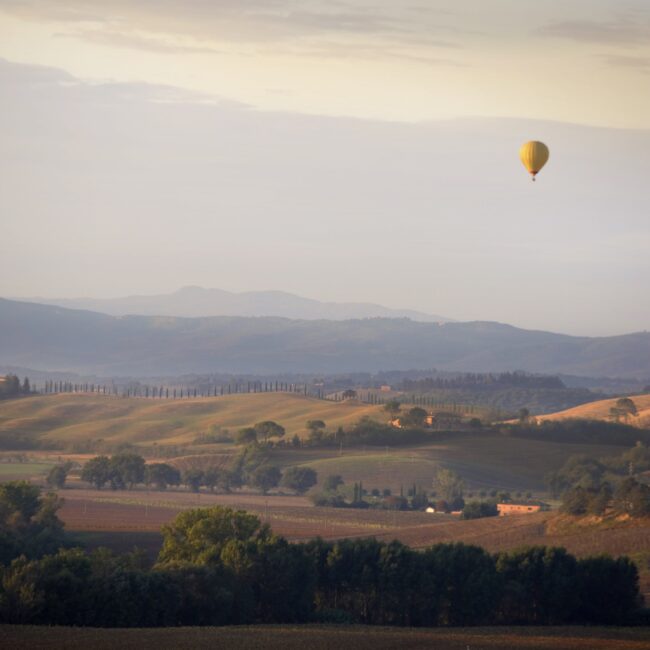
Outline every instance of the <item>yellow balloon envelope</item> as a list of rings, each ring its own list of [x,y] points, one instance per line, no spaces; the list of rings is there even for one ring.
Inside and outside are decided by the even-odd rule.
[[[542,169],[549,159],[549,149],[544,143],[537,141],[529,141],[522,146],[520,150],[520,158],[523,164],[531,175],[533,182],[537,173]]]

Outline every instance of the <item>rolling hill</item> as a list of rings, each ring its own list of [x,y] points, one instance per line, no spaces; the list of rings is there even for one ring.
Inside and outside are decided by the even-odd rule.
[[[588,403],[572,408],[554,413],[537,417],[537,421],[554,421],[566,419],[574,419],[611,420],[610,413],[610,409],[616,405],[617,398],[612,398]],[[627,424],[644,428],[650,428],[650,394],[634,395],[630,397],[634,402],[639,413],[635,416],[630,416],[626,419],[622,420]]]
[[[154,316],[134,316],[116,317],[94,312],[0,299],[0,361],[6,365],[114,376],[118,375],[145,376],[219,372],[270,374],[286,372],[309,372],[330,373],[435,367],[439,369],[493,372],[519,370],[543,373],[562,373],[589,376],[611,376],[650,377],[650,333],[595,338],[571,336],[523,329],[491,322],[447,323],[421,323],[407,319],[307,320],[237,317],[185,318]]]
[[[179,400],[125,398],[92,394],[56,394],[0,401],[0,444],[6,451],[17,438],[44,442],[71,452],[94,452],[126,443],[149,448],[149,455],[167,455],[162,446],[186,447],[172,453],[194,458],[196,454],[232,454],[233,444],[204,444],[201,435],[221,432],[226,428],[233,434],[240,428],[265,420],[274,420],[286,428],[286,438],[307,436],[306,420],[323,419],[329,430],[350,426],[364,416],[386,422],[386,415],[382,407],[362,404],[354,401],[330,402],[287,393],[259,393]],[[430,486],[436,470],[443,465],[459,473],[470,487],[537,491],[544,490],[544,474],[560,467],[570,455],[584,453],[599,457],[620,453],[620,449],[600,444],[505,438],[497,433],[460,433],[444,435],[423,445],[358,446],[344,449],[342,454],[339,448],[286,448],[276,450],[274,458],[279,466],[306,465],[317,469],[321,477],[339,473],[349,484],[360,479],[367,488],[391,488],[398,491],[402,485]],[[201,446],[191,445],[199,438]]]
[[[151,445],[156,444],[190,444],[199,434],[213,432],[215,427],[225,428],[234,433],[239,429],[266,420],[273,420],[285,427],[288,437],[306,435],[305,421],[312,419],[323,419],[329,428],[348,427],[365,415],[380,420],[386,419],[381,407],[362,404],[354,401],[334,402],[319,400],[298,395],[281,393],[252,394],[181,400],[161,400],[78,394],[47,395],[0,402],[0,437],[12,435],[29,436],[66,445],[101,440],[112,445],[123,443]]]

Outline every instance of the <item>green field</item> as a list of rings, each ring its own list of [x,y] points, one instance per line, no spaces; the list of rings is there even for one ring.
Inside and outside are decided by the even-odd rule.
[[[462,477],[470,489],[503,489],[541,492],[545,490],[544,475],[561,467],[568,457],[575,454],[585,454],[601,457],[620,453],[620,449],[605,445],[573,444],[503,437],[490,433],[469,435],[460,433],[446,435],[440,443],[399,448],[391,447],[369,447],[364,448],[284,450],[277,453],[276,458],[280,466],[307,465],[316,469],[321,480],[330,474],[340,474],[347,483],[361,480],[366,488],[384,488],[399,489],[400,485],[409,486],[415,483],[423,488],[430,488],[436,470],[443,466],[453,469]]]
[[[208,648],[235,650],[343,650],[349,648],[360,650],[406,649],[459,650],[504,650],[644,650],[650,647],[650,632],[647,628],[521,627],[442,629],[408,629],[354,626],[264,626],[208,628],[99,629],[54,627],[17,626],[0,626],[0,646],[14,650],[23,650],[40,648],[75,649],[88,646],[96,650],[119,648],[123,650],[142,650],[147,648],[189,650]]]
[[[29,461],[25,462],[0,462],[0,482],[19,480],[28,480],[41,478],[47,474],[54,464],[51,462],[38,462]]]

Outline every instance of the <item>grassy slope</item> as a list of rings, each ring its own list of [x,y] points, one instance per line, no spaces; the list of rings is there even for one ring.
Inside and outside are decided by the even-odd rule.
[[[414,483],[429,490],[436,470],[442,465],[459,473],[471,489],[477,488],[539,491],[544,489],[544,474],[561,467],[568,457],[575,454],[588,454],[600,457],[620,453],[620,449],[602,445],[572,444],[502,437],[497,435],[480,434],[447,437],[438,444],[401,448],[384,447],[344,449],[342,455],[335,449],[314,449],[283,451],[276,457],[281,465],[307,465],[317,470],[321,479],[330,474],[340,474],[346,482],[362,481],[368,489],[389,487],[395,491],[402,484],[406,488]]]
[[[408,629],[354,626],[264,626],[209,628],[123,629],[109,630],[56,627],[12,626],[0,626],[0,644],[19,650],[30,648],[76,648],[88,646],[100,650],[118,647],[124,650],[154,648],[194,649],[198,648],[259,649],[280,650],[309,648],[316,650],[355,648],[361,650],[434,648],[438,650],[448,650],[464,648],[547,650],[641,650],[650,644],[650,631],[645,628],[587,628],[583,627],[545,628],[521,627],[434,629]]]
[[[351,402],[329,402],[292,394],[278,393],[263,393],[182,400],[162,400],[67,394],[41,396],[0,402],[0,435],[4,432],[31,434],[48,439],[68,443],[101,439],[110,443],[128,442],[136,444],[167,444],[190,443],[199,433],[208,432],[214,424],[234,431],[262,420],[274,420],[286,428],[288,436],[305,435],[305,422],[310,419],[323,419],[329,428],[348,427],[365,415],[381,420],[386,419],[381,407]]]
[[[611,408],[615,406],[617,398],[593,402],[555,413],[541,416],[536,419],[541,421],[548,420],[560,420],[570,418],[609,420],[609,412]],[[650,427],[650,393],[645,395],[631,396],[638,409],[638,415],[634,417],[630,417],[626,423],[632,425],[642,427]]]

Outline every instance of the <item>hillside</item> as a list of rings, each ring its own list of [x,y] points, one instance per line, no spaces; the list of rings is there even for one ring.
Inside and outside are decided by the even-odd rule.
[[[187,318],[137,316],[113,317],[97,313],[0,299],[0,358],[5,365],[95,373],[105,376],[126,375],[141,376],[220,372],[271,374],[285,372],[352,372],[435,367],[440,369],[493,372],[519,370],[543,373],[567,373],[588,376],[618,375],[646,378],[650,375],[650,333],[598,338],[578,337],[522,329],[491,322],[451,323],[422,323],[404,319],[370,319],[339,321],[233,317]]]
[[[148,456],[169,456],[161,447],[174,446],[170,452],[188,458],[203,454],[207,463],[211,455],[232,454],[233,444],[191,445],[197,440],[204,442],[203,434],[219,433],[226,429],[234,434],[239,428],[271,419],[286,427],[286,438],[307,436],[305,424],[308,419],[323,419],[329,430],[351,426],[365,415],[383,422],[387,418],[382,408],[351,401],[334,403],[287,393],[259,393],[183,400],[161,400],[78,394],[62,394],[31,397],[0,402],[0,449],[8,450],[38,447],[33,442],[48,443],[69,453],[94,453],[127,443],[150,448]],[[401,486],[414,484],[429,488],[437,468],[446,467],[458,472],[470,489],[495,489],[544,491],[544,475],[562,466],[568,456],[582,454],[603,457],[621,452],[608,445],[505,437],[496,433],[433,434],[430,442],[416,445],[362,446],[346,448],[285,448],[274,451],[274,461],[281,467],[300,465],[315,467],[321,479],[330,474],[341,474],[348,484],[361,479],[367,488],[399,490]],[[10,478],[17,472],[30,477],[48,468],[37,464],[51,460],[52,452],[42,452],[34,466],[8,464],[0,466],[0,475]]]
[[[49,299],[29,298],[24,301],[98,312],[115,316],[134,315],[188,317],[234,316],[249,316],[253,317],[268,316],[307,320],[323,319],[332,320],[342,320],[362,318],[408,318],[424,322],[450,322],[449,318],[413,310],[389,308],[371,303],[348,303],[324,302],[281,291],[254,291],[237,293],[216,289],[209,289],[196,286],[187,286],[169,294],[149,295],[134,295],[120,298],[106,299],[85,298],[67,299]]]
[[[329,428],[347,427],[365,416],[386,420],[381,408],[351,401],[335,403],[292,394],[276,393],[260,393],[186,400],[162,400],[74,394],[47,395],[0,402],[0,440],[16,436],[23,436],[61,443],[65,445],[101,440],[112,445],[126,442],[134,444],[191,444],[199,434],[211,432],[224,427],[234,433],[240,428],[265,420],[274,420],[286,428],[287,437],[306,435],[305,422],[311,419],[323,419]]]
[[[537,417],[537,421],[554,421],[566,419],[572,419],[611,420],[610,413],[610,409],[616,405],[616,398],[592,402],[558,412]],[[650,428],[650,394],[636,395],[630,396],[637,408],[638,412],[638,416],[630,416],[626,419],[620,420],[627,424],[644,428]]]

